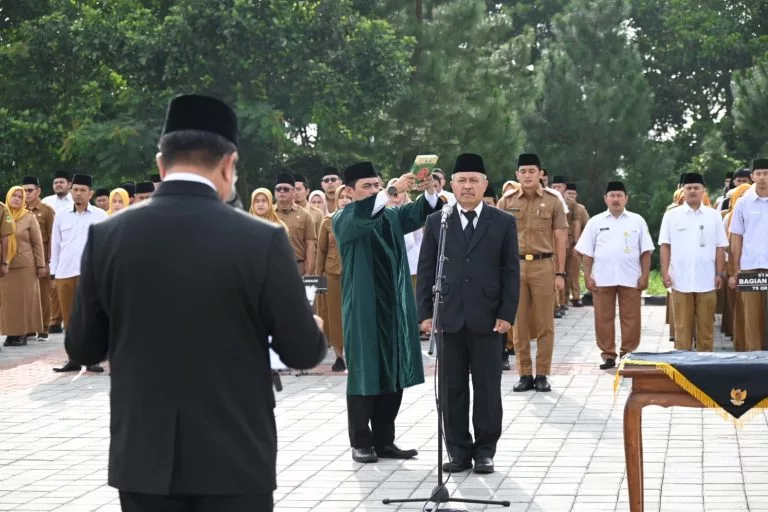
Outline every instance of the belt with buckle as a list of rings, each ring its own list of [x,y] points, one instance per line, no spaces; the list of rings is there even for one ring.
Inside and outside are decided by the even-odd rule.
[[[541,260],[549,258],[550,258],[554,255],[551,253],[543,253],[541,254],[530,254],[520,255],[520,259],[523,260],[528,261]]]

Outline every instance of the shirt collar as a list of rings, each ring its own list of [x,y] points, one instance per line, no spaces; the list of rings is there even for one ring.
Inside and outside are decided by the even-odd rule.
[[[207,185],[219,194],[216,188],[212,181],[198,174],[190,172],[179,171],[167,174],[163,180],[164,182],[171,181],[188,181],[195,182]]]
[[[479,219],[484,203],[482,200],[473,210],[476,214]],[[457,203],[456,202],[456,206],[460,214],[462,214],[469,210],[467,210],[462,207]]]
[[[613,217],[613,216],[608,208],[604,213],[603,216],[606,217]],[[627,216],[628,210],[625,208],[621,214],[618,218],[624,217]]]
[[[90,203],[87,203],[86,210],[82,213],[93,213],[93,212],[96,207]],[[71,212],[76,214],[78,213],[76,207],[77,206],[73,203]]]
[[[702,213],[702,210],[704,206],[703,202],[699,207],[698,210],[694,210],[684,201],[681,206],[683,208],[684,214],[692,213],[695,215]]]

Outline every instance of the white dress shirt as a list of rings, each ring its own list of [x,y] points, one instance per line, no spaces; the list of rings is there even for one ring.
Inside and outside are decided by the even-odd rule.
[[[68,194],[61,198],[55,194],[46,197],[42,199],[43,203],[53,208],[56,213],[57,213],[61,210],[74,208],[74,202],[72,198],[71,193]]]
[[[451,206],[455,205],[457,202],[455,195],[451,192],[445,190],[441,190],[443,191],[438,192],[438,196],[445,196],[447,200],[446,204],[450,205]]]
[[[596,215],[589,219],[574,249],[583,255],[593,258],[592,275],[598,287],[622,286],[635,288],[642,273],[640,257],[643,253],[654,251],[654,245],[646,221],[639,215],[625,210],[617,217],[606,211]]]
[[[729,246],[720,213],[715,209],[702,205],[695,211],[687,203],[683,204],[666,212],[662,220],[658,243],[670,245],[670,276],[672,280],[672,289],[684,293],[703,293],[715,290],[716,264],[717,249]]]
[[[761,198],[757,194],[754,187],[745,193],[732,211],[733,216],[730,227],[730,233],[743,236],[741,260],[738,267],[742,270],[764,269],[768,268],[768,197]]]
[[[216,188],[212,181],[198,174],[189,172],[178,171],[173,173],[167,174],[163,182],[174,181],[188,181],[206,184],[219,194]]]
[[[461,221],[462,229],[463,231],[467,226],[469,221],[465,216],[466,209],[457,204],[456,207],[460,215],[459,216]],[[480,217],[484,203],[482,200],[474,209],[476,215],[473,221],[473,227],[477,228],[478,221]]]
[[[81,271],[80,267],[83,251],[87,240],[89,227],[93,224],[107,218],[106,212],[88,203],[87,209],[81,213],[76,212],[74,206],[67,210],[62,210],[57,213],[54,219],[52,234],[51,251],[50,274],[59,279],[75,277],[80,275]]]
[[[420,253],[420,249],[423,238],[423,229],[418,230],[410,233],[406,233],[404,236],[406,251],[411,275],[417,275],[418,263]]]

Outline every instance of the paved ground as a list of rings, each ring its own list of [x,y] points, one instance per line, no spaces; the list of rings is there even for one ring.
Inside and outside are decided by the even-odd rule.
[[[467,474],[452,477],[448,485],[454,496],[511,500],[511,508],[458,506],[472,510],[509,510],[519,512],[628,511],[622,436],[622,411],[628,385],[613,397],[613,373],[598,370],[599,354],[594,343],[591,308],[572,309],[564,319],[558,321],[552,394],[513,393],[514,371],[503,376],[504,430],[495,461],[497,473],[483,477]],[[60,335],[47,342],[34,342],[22,348],[6,347],[0,353],[0,510],[119,511],[116,491],[106,486],[109,411],[107,374],[59,377],[50,368],[64,359]],[[330,358],[316,375],[283,377],[285,388],[278,396],[277,416],[279,439],[277,511],[370,511],[421,510],[422,504],[400,508],[381,504],[382,497],[427,497],[435,481],[437,455],[436,451],[433,382],[406,391],[398,425],[399,445],[420,450],[419,460],[362,465],[352,462],[347,442],[343,376],[330,374]],[[738,431],[712,411],[647,408],[644,415],[646,511],[768,511],[768,421],[762,413]],[[671,350],[664,321],[664,307],[644,306],[642,351]],[[727,341],[719,339],[716,345],[726,349]]]

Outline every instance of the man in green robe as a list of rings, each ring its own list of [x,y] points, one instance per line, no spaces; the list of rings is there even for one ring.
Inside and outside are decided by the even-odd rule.
[[[381,190],[374,166],[369,161],[352,165],[344,171],[344,184],[352,191],[353,201],[333,217],[333,230],[342,259],[342,315],[345,353],[348,370],[347,392],[348,426],[353,459],[362,463],[376,462],[379,457],[405,459],[417,456],[417,450],[402,450],[395,446],[395,420],[401,404],[403,389],[425,382],[415,301],[403,234],[415,231],[423,226],[427,216],[443,207],[437,196],[432,178],[420,183],[415,188],[426,193],[413,202],[400,207],[386,208],[390,194],[408,192],[416,183],[416,175],[404,174],[388,191]]]

